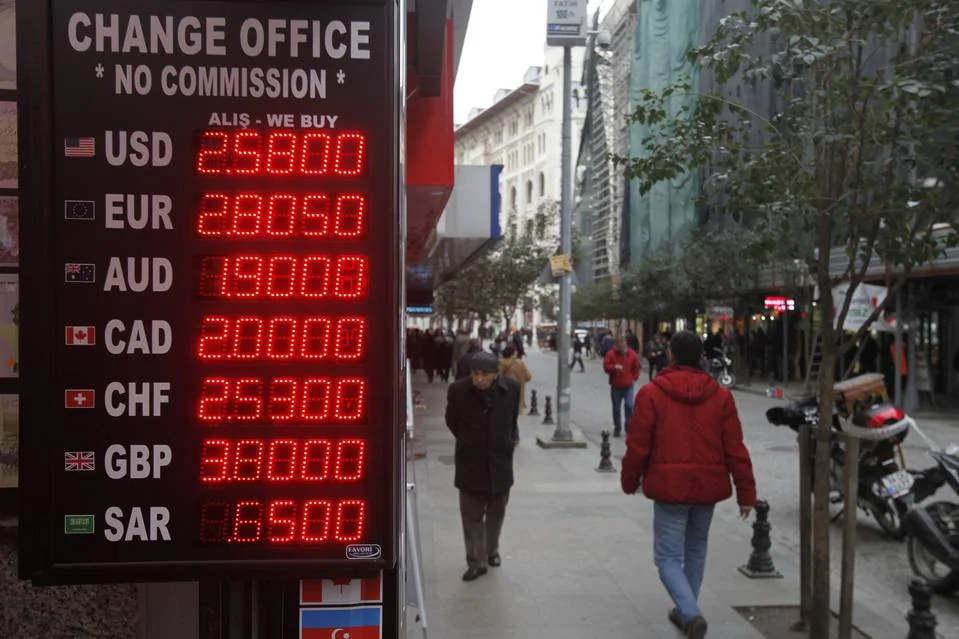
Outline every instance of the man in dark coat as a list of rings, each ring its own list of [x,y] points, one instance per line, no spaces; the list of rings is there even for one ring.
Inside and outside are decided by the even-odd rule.
[[[486,351],[473,354],[469,359],[471,377],[457,380],[449,386],[445,417],[447,426],[455,438],[455,486],[460,492],[459,502],[466,549],[467,570],[462,577],[464,581],[472,581],[487,573],[487,566],[499,566],[501,562],[498,546],[513,477],[514,441],[518,440],[519,383],[498,373],[498,359]]]

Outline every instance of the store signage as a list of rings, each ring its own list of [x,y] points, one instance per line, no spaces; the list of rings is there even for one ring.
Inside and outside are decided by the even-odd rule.
[[[764,308],[770,310],[781,311],[791,311],[795,310],[795,299],[779,296],[767,296],[764,300]]]
[[[49,68],[37,67],[20,106],[38,113],[22,136],[31,155],[22,165],[24,268],[23,393],[24,528],[32,539],[25,551],[24,574],[43,580],[188,578],[237,572],[296,577],[336,563],[382,568],[395,558],[400,388],[398,355],[400,250],[396,179],[396,51],[393,3],[213,2],[144,0],[57,0],[25,4],[20,54]]]

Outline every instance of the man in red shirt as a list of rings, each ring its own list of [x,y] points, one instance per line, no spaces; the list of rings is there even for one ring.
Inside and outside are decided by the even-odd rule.
[[[644,495],[654,501],[654,559],[662,581],[676,606],[669,614],[670,621],[684,632],[687,638],[700,639],[705,636],[707,625],[698,605],[706,558],[708,535],[715,504],[731,497],[734,482],[741,516],[747,519],[756,501],[756,487],[749,453],[743,441],[742,429],[733,397],[699,366],[704,347],[696,334],[686,331],[675,334],[669,344],[669,366],[639,391],[627,439],[627,451],[622,463],[621,484],[625,494],[633,494],[642,486]]]
[[[620,437],[622,432],[621,421],[621,404],[624,404],[627,432],[632,417],[634,396],[633,388],[640,375],[640,364],[638,356],[632,349],[628,348],[625,338],[621,336],[616,339],[614,348],[605,355],[603,362],[604,371],[608,374],[611,393],[612,409],[614,429],[613,437]]]

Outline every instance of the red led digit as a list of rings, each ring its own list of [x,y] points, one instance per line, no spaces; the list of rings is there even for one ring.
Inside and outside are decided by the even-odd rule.
[[[334,153],[333,172],[339,176],[357,176],[364,170],[366,151],[366,137],[359,133],[342,133],[337,136]]]
[[[300,169],[300,173],[304,175],[327,175],[329,169],[330,145],[330,135],[326,133],[307,133],[303,138]]]
[[[233,527],[233,533],[229,541],[237,543],[251,543],[259,541],[262,535],[262,523],[263,505],[257,501],[241,501],[236,504]]]
[[[229,269],[228,258],[220,257],[204,257],[200,263],[199,285],[198,292],[200,296],[210,298],[227,297],[229,293]]]
[[[228,540],[230,529],[229,523],[232,509],[227,503],[213,502],[215,503],[204,503],[201,508],[199,536],[201,543],[221,543]]]
[[[336,387],[336,396],[334,402],[333,418],[337,421],[356,421],[361,419],[365,413],[366,393],[365,379],[355,378],[338,380]]]
[[[327,378],[312,377],[304,379],[302,393],[302,401],[300,413],[300,418],[309,421],[324,421],[330,418],[331,410],[331,380]]]
[[[273,175],[287,175],[292,173],[296,167],[295,159],[297,155],[297,135],[290,132],[274,132],[269,135],[267,145],[266,172]]]
[[[200,204],[200,210],[197,223],[197,234],[203,237],[213,237],[225,234],[228,228],[230,212],[230,199],[228,195],[220,193],[209,193],[202,196]]]
[[[358,542],[362,537],[364,532],[366,515],[366,502],[362,500],[344,500],[337,503],[335,520],[336,524],[333,534],[335,540],[341,542]]]
[[[263,453],[263,442],[256,440],[242,440],[237,442],[234,454],[232,474],[232,479],[239,482],[254,481],[260,479],[262,473]]]
[[[253,194],[237,194],[234,199],[231,235],[237,237],[254,237],[260,234],[262,219],[263,200],[261,196]]]
[[[297,333],[297,319],[293,317],[275,317],[270,319],[268,332],[266,358],[271,359],[291,359],[296,355]]]
[[[303,262],[300,291],[301,297],[310,298],[321,298],[329,296],[331,272],[332,271],[330,258],[321,256],[305,257]]]
[[[356,360],[362,358],[364,353],[366,330],[366,319],[361,317],[339,318],[336,323],[336,331],[334,355],[334,360]]]
[[[360,237],[365,230],[366,212],[366,197],[360,194],[346,194],[337,196],[336,201],[332,234],[335,238],[352,239]]]
[[[329,318],[319,317],[308,317],[303,319],[302,340],[300,354],[303,359],[314,359],[325,358],[328,356],[330,340],[330,322]]]
[[[365,257],[359,256],[345,256],[337,259],[334,296],[341,299],[356,299],[365,295],[367,286],[367,261]]]
[[[363,478],[365,470],[366,441],[361,439],[348,439],[337,442],[335,460],[333,468],[333,477],[335,481],[344,482],[355,482]]]
[[[268,414],[270,421],[286,421],[294,419],[297,414],[298,404],[297,400],[299,384],[296,379],[288,378],[272,379],[270,384]]]
[[[197,353],[198,359],[221,359],[230,355],[229,342],[230,321],[228,317],[218,316],[204,316],[201,321],[200,336],[198,342]]]
[[[234,390],[232,419],[242,421],[253,421],[261,419],[263,414],[263,381],[258,378],[241,378],[234,381]]]
[[[268,514],[267,527],[268,531],[267,536],[268,540],[273,543],[289,543],[294,541],[296,536],[296,503],[291,500],[278,500],[270,503]]]
[[[329,480],[330,460],[330,441],[321,439],[312,439],[304,442],[301,458],[302,462],[299,479],[308,482],[323,482]]]
[[[268,212],[265,234],[269,237],[290,237],[294,235],[296,220],[297,197],[287,194],[276,194],[269,197]]]
[[[227,151],[229,147],[229,134],[224,131],[208,130],[201,133],[200,145],[196,160],[196,173],[207,175],[213,175],[227,172],[226,168],[227,162]]]
[[[228,290],[225,296],[230,297],[253,298],[261,295],[263,263],[262,258],[257,256],[238,256],[233,258],[232,275]]]
[[[272,298],[290,298],[294,295],[297,272],[297,259],[292,256],[271,256],[268,263],[267,286],[266,295]]]
[[[254,131],[238,131],[234,133],[233,148],[233,163],[232,174],[254,175],[260,172],[260,159],[261,137],[259,133]]]
[[[263,332],[263,322],[261,318],[255,317],[239,317],[234,320],[234,334],[232,354],[233,359],[257,359],[261,353]]]
[[[200,390],[200,398],[198,404],[198,419],[202,421],[221,421],[227,419],[231,387],[230,379],[222,378],[208,378],[203,380]]]
[[[310,543],[324,542],[329,539],[331,514],[331,503],[326,500],[309,500],[304,503],[302,513],[302,526],[300,538],[303,542]]]
[[[201,449],[200,478],[202,482],[221,482],[229,479],[230,442],[226,440],[205,440],[202,445]]]
[[[297,466],[297,442],[293,440],[271,440],[269,446],[266,479],[271,482],[284,482],[294,480]]]
[[[320,193],[307,195],[303,197],[301,221],[301,234],[305,237],[326,237],[329,231],[330,214],[331,204],[329,195]]]

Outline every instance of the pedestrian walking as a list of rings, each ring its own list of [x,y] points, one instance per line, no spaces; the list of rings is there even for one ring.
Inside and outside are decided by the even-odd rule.
[[[628,347],[624,337],[619,337],[615,341],[614,346],[604,357],[603,364],[604,370],[609,378],[614,430],[613,437],[620,437],[622,433],[621,412],[625,411],[625,425],[628,430],[633,411],[634,393],[633,388],[640,375],[641,368],[639,359],[636,353]]]
[[[667,362],[667,344],[663,335],[656,335],[647,343],[646,350],[646,355],[649,365],[649,379],[652,380],[656,375],[657,371],[661,371],[665,366]]]
[[[583,359],[583,353],[584,345],[578,334],[574,333],[572,337],[573,338],[572,345],[572,358],[569,365],[571,371],[577,362],[580,367],[580,372],[585,373],[585,367]]]
[[[499,541],[513,479],[513,463],[514,441],[518,441],[519,383],[498,373],[499,361],[490,353],[482,351],[469,356],[470,377],[458,380],[449,385],[445,417],[446,423],[455,440],[455,486],[460,492],[459,504],[465,542],[467,569],[461,578],[465,581],[472,581],[487,573],[489,566],[500,567]]]
[[[704,347],[698,336],[684,330],[673,337],[669,345],[669,366],[639,391],[627,440],[627,452],[622,462],[621,485],[625,494],[634,494],[641,487],[645,496],[654,501],[654,558],[661,580],[676,606],[668,614],[669,621],[692,639],[705,637],[707,625],[698,604],[706,560],[709,530],[716,504],[731,497],[734,482],[741,516],[746,519],[756,504],[756,488],[750,456],[743,440],[742,429],[733,396],[699,366]]]
[[[532,380],[532,375],[524,362],[519,358],[517,353],[512,346],[507,346],[503,352],[499,364],[499,373],[515,381],[519,384],[520,401],[520,413],[525,415],[526,407],[526,384]]]

